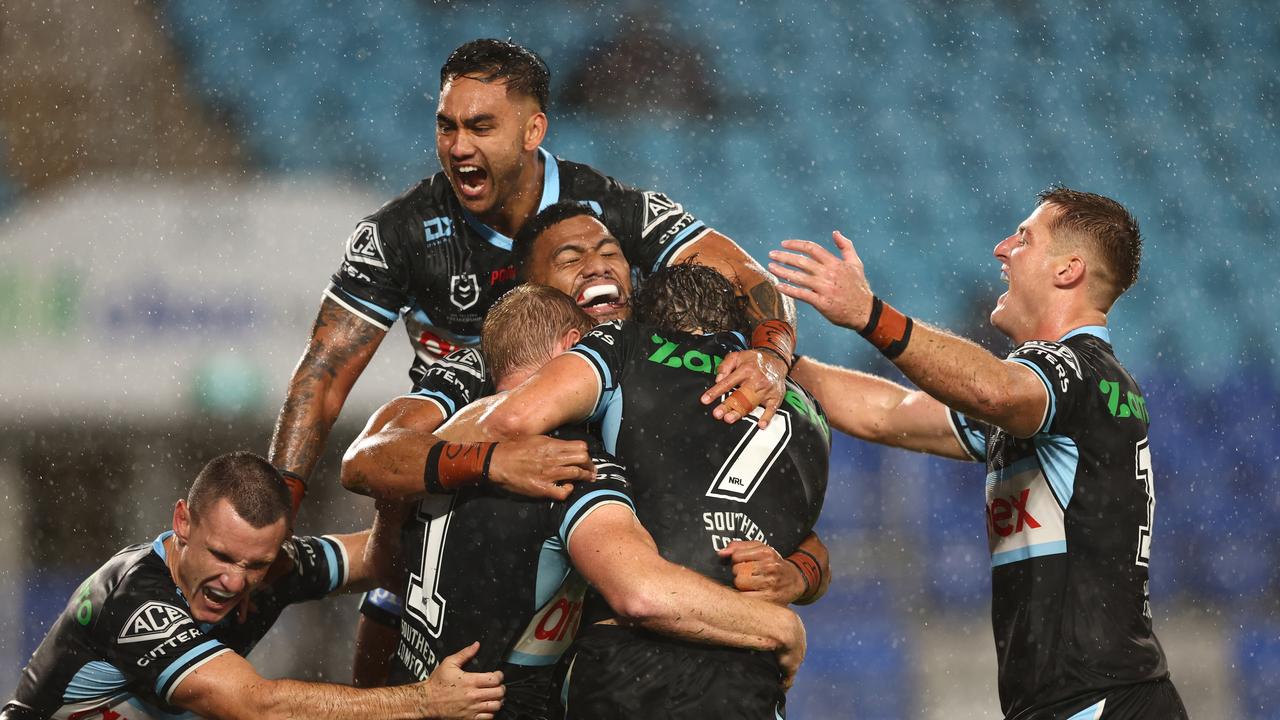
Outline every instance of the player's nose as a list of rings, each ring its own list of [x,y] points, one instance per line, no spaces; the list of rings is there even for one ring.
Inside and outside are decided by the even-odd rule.
[[[1008,250],[1011,245],[1012,241],[1016,239],[1017,235],[1010,235],[997,243],[993,249],[993,256],[1004,261],[1008,256]]]

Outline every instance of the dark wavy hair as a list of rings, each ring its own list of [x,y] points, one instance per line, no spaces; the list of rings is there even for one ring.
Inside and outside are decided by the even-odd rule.
[[[550,70],[544,60],[534,52],[512,42],[488,38],[469,41],[454,50],[440,69],[440,87],[457,77],[468,77],[487,83],[498,81],[506,82],[508,92],[517,92],[532,98],[538,103],[539,109],[545,112],[549,107]]]
[[[732,331],[748,333],[750,325],[744,300],[738,296],[732,283],[716,269],[691,262],[681,262],[661,269],[644,280],[633,295],[633,317],[642,323],[666,330],[706,333]]]

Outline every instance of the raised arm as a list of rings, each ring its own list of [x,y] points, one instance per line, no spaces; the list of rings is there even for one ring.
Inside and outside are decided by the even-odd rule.
[[[782,286],[783,293],[814,305],[829,321],[863,334],[915,384],[939,402],[969,416],[1002,428],[1019,437],[1033,436],[1043,422],[1049,398],[1046,389],[1031,369],[1021,364],[999,359],[972,342],[906,317],[873,295],[866,279],[862,263],[850,241],[837,231],[833,236],[839,257],[816,243],[800,240],[783,241],[785,251],[772,251],[770,271],[790,284]]]
[[[214,720],[269,720],[305,717],[323,717],[329,720],[366,720],[372,717],[393,719],[436,718],[492,719],[500,707],[504,692],[501,673],[466,673],[461,668],[478,651],[478,643],[443,660],[427,681],[415,684],[388,688],[358,689],[341,685],[286,680],[271,680],[261,677],[247,660],[232,651],[223,652],[196,669],[173,690],[170,702],[200,716]]]
[[[792,610],[753,598],[716,583],[698,573],[661,558],[652,539],[629,508],[614,504],[601,506],[580,522],[569,537],[568,552],[575,567],[603,596],[621,621],[674,637],[696,642],[776,652],[783,667],[785,684],[789,685],[805,654],[804,626]]]
[[[718,402],[712,413],[716,417],[732,424],[758,406],[765,408],[759,424],[766,426],[785,395],[784,381],[794,352],[796,315],[794,301],[779,292],[777,281],[732,239],[711,230],[679,253],[676,262],[694,262],[714,268],[733,282],[746,302],[746,308],[753,323],[752,349],[733,353],[726,357],[718,371],[715,384],[702,397],[703,404]],[[737,398],[719,402],[719,398],[735,388],[739,391]]]
[[[363,319],[326,297],[322,303],[307,347],[293,374],[284,403],[278,416],[268,455],[269,461],[288,475],[295,514],[305,492],[305,484],[313,469],[330,431],[352,387],[371,359],[385,334],[385,330]]]
[[[860,439],[910,450],[963,460],[970,459],[952,430],[945,406],[924,392],[911,390],[884,378],[819,362],[803,356],[795,364],[791,377],[811,392],[822,406],[832,427]]]

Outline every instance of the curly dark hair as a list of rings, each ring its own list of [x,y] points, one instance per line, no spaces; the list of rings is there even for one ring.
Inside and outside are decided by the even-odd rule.
[[[682,332],[702,332],[706,333],[730,331],[749,332],[750,325],[743,298],[738,296],[732,283],[716,269],[691,262],[682,263],[665,267],[645,279],[633,294],[633,317],[640,322],[661,329]]]
[[[455,78],[464,76],[487,83],[498,81],[506,82],[508,92],[517,92],[532,98],[538,103],[539,109],[545,112],[549,106],[550,71],[544,60],[534,52],[512,42],[489,38],[473,40],[460,46],[451,53],[440,71],[440,88]]]

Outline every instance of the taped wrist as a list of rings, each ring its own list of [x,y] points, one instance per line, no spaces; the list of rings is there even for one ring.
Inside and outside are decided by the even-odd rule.
[[[796,336],[794,328],[787,322],[776,319],[770,319],[757,324],[753,330],[751,340],[751,348],[770,352],[778,356],[789,368],[793,365]]]
[[[297,473],[278,469],[279,472],[290,495],[291,507],[293,517],[296,517],[308,489],[307,484],[303,477]]]
[[[804,602],[812,599],[821,587],[822,583],[822,567],[814,555],[802,549],[798,549],[785,559],[790,562],[799,569],[805,584],[805,590],[796,602]]]
[[[901,313],[877,297],[873,297],[873,302],[870,316],[866,325],[859,333],[889,359],[893,360],[900,356],[909,343],[914,323],[912,318]]]
[[[460,488],[477,484],[488,479],[488,474],[494,451],[498,443],[494,442],[457,442],[437,441],[429,450],[424,471],[424,484],[427,491],[434,494],[451,493]]]

